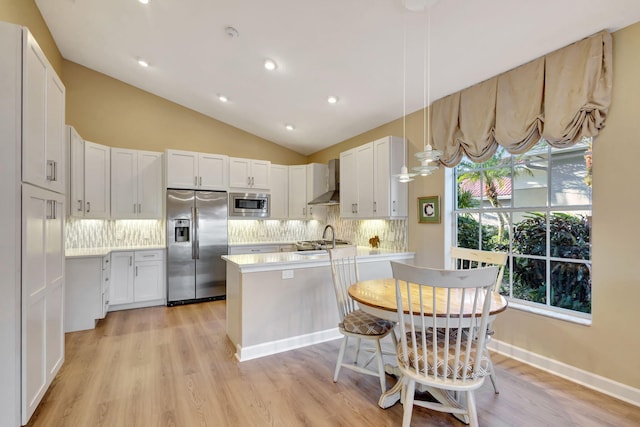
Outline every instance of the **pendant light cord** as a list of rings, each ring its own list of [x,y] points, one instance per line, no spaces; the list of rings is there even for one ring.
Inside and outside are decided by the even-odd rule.
[[[430,65],[431,61],[430,44],[431,22],[431,15],[429,10],[427,8],[427,18],[426,41],[426,46],[424,58],[425,76],[425,81],[424,85],[425,89],[424,100],[424,116],[425,136],[424,146],[425,152],[427,145],[430,145],[431,119],[431,114],[427,113],[428,108],[430,111],[429,101],[430,103]]]
[[[403,127],[404,149],[404,155],[403,164],[406,168],[407,150],[406,125],[406,15],[403,15]]]

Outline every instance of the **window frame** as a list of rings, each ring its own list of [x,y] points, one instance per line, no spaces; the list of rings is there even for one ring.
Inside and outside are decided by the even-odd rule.
[[[590,273],[592,268],[592,250],[590,250],[588,259],[563,258],[551,255],[551,214],[556,213],[582,213],[592,217],[592,189],[589,190],[588,196],[591,203],[570,205],[553,203],[552,171],[553,165],[553,153],[571,151],[564,149],[559,150],[546,143],[547,164],[546,181],[546,201],[545,206],[514,206],[517,202],[516,190],[514,188],[514,167],[519,157],[530,155],[531,151],[518,155],[512,155],[505,151],[502,155],[506,161],[500,166],[510,168],[511,193],[509,206],[496,208],[492,206],[484,207],[482,202],[486,202],[483,186],[483,181],[479,181],[480,189],[480,195],[477,200],[481,202],[478,207],[458,209],[458,166],[449,169],[450,175],[447,180],[451,188],[445,190],[452,195],[450,207],[451,232],[450,239],[454,245],[458,245],[458,214],[472,214],[477,220],[479,225],[477,246],[482,249],[483,238],[482,221],[485,214],[507,213],[508,220],[504,230],[508,238],[508,256],[504,282],[508,289],[508,295],[503,294],[508,300],[511,307],[587,325],[591,323],[593,308],[592,298],[590,312],[583,312],[564,308],[551,305],[552,275],[551,267],[552,263],[557,262],[583,264],[588,266]],[[545,260],[545,303],[529,301],[513,297],[513,271],[515,257]],[[545,215],[546,231],[546,242],[545,255],[520,254],[513,252],[513,219],[516,214],[537,213]],[[481,164],[473,164],[474,168],[469,168],[461,172],[481,172],[487,170],[494,169],[494,167],[485,167]],[[582,144],[574,149],[587,154],[590,148]],[[589,235],[589,246],[591,247],[592,231]],[[583,143],[592,143],[592,139],[585,139]],[[465,156],[462,160],[471,163]],[[537,143],[534,147],[539,147]],[[591,298],[593,293],[591,288]]]

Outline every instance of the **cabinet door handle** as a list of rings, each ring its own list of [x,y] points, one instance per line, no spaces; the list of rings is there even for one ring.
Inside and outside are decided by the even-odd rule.
[[[136,211],[136,203],[134,203],[133,206],[133,212],[135,215]]]
[[[374,201],[373,204],[373,212],[376,213],[377,211],[377,202]]]
[[[78,200],[77,203],[78,201],[78,207],[77,211],[80,212],[82,211],[82,200]]]
[[[201,187],[202,183],[202,176],[200,176],[199,179],[199,184]]]
[[[89,213],[90,211],[90,202],[87,201],[86,204],[86,213]]]
[[[250,186],[250,177],[247,177],[247,185]]]
[[[309,215],[311,216],[313,215],[313,211],[311,210],[314,208],[310,207],[309,208]]]
[[[105,277],[105,282],[108,282],[109,280],[108,276],[106,279]]]
[[[129,259],[129,266],[132,266],[132,256],[130,256]]]
[[[303,208],[302,212],[303,216],[306,216],[306,208]]]
[[[54,163],[56,163],[52,160],[47,160],[47,167],[46,180],[49,181],[54,181]]]
[[[53,181],[58,181],[57,176],[57,161],[53,161]]]
[[[48,219],[53,219],[53,213],[52,200],[46,200],[46,209],[45,218]]]
[[[194,176],[194,185],[197,185],[198,183],[198,177],[196,176]]]
[[[138,203],[138,214],[141,214],[141,205],[142,204]]]
[[[392,201],[392,211],[395,212],[396,212],[396,201],[394,201],[396,200]]]
[[[135,269],[135,275],[137,278],[138,274],[138,266],[136,266]]]
[[[57,201],[53,200],[52,201],[52,214],[53,218],[51,219],[57,219]]]

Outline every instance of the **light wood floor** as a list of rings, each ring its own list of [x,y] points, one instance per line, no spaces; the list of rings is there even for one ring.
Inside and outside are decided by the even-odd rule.
[[[233,347],[225,336],[225,302],[218,301],[172,308],[158,307],[109,313],[95,330],[66,334],[66,361],[28,426],[92,426],[396,426],[401,424],[402,408],[400,404],[385,410],[378,408],[379,385],[377,379],[344,369],[337,384],[331,381],[340,340],[240,363],[235,360]],[[494,355],[501,393],[495,396],[489,381],[477,392],[480,425],[487,426],[640,426],[640,409],[509,359]],[[451,416],[415,408],[412,426],[463,426]],[[395,381],[388,377],[388,387]]]

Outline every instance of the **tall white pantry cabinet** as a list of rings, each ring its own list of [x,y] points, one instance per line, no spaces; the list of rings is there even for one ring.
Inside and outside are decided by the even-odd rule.
[[[0,425],[13,427],[26,424],[64,361],[64,327],[63,323],[64,281],[65,152],[64,114],[65,88],[27,28],[0,22],[0,197],[2,201],[0,217],[3,232],[0,248]]]

